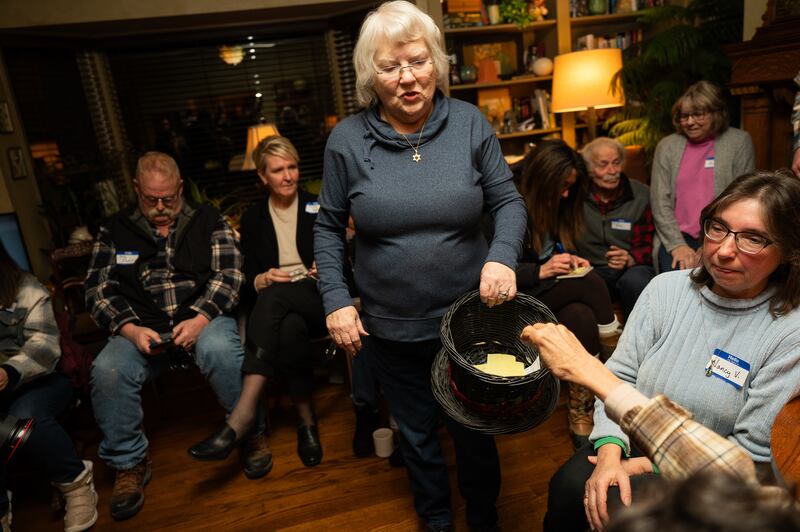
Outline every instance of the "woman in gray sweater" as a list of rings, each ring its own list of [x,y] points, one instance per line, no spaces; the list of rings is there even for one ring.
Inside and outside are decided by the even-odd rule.
[[[697,265],[697,250],[700,236],[699,215],[702,208],[709,203],[737,177],[755,169],[753,145],[749,133],[729,126],[726,105],[719,88],[707,81],[700,81],[689,87],[673,106],[673,123],[677,132],[661,140],[656,148],[651,179],[650,202],[656,230],[654,245],[658,258],[657,263],[659,272],[692,268]]]
[[[761,473],[770,473],[770,428],[780,408],[800,391],[800,235],[795,229],[800,223],[800,180],[790,174],[761,172],[740,177],[701,212],[703,232],[700,265],[692,271],[677,271],[655,277],[641,295],[607,368],[648,396],[663,393],[693,413],[697,421],[747,450]],[[617,425],[610,421],[598,403],[595,409],[595,427],[590,439],[594,445],[585,447],[569,460],[551,480],[545,530],[584,530],[588,523],[600,529],[608,517],[607,505],[631,502],[631,489],[649,475],[632,475],[627,458],[640,455]]]
[[[402,449],[418,513],[432,531],[452,528],[448,474],[437,436],[439,410],[431,392],[430,367],[440,347],[439,324],[448,307],[463,294],[479,287],[482,300],[491,306],[513,298],[516,292],[515,268],[525,227],[525,206],[513,183],[494,132],[476,107],[447,97],[437,88],[446,86],[449,71],[440,32],[431,18],[407,1],[386,2],[365,19],[354,54],[359,100],[367,109],[342,121],[331,134],[325,152],[324,173],[314,246],[328,328],[334,341],[350,353],[360,352],[378,380],[400,430]],[[467,522],[474,527],[494,527],[498,518],[495,505],[500,486],[499,460],[494,440],[444,418],[455,443],[460,490],[466,501]],[[362,302],[362,317],[355,311],[344,276],[345,234],[349,214],[355,222],[355,280]],[[490,245],[482,235],[480,221],[485,208],[495,218],[495,233]]]

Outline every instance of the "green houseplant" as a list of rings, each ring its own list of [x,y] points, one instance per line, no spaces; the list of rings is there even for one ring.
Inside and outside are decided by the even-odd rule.
[[[723,51],[723,45],[741,41],[743,18],[743,0],[690,0],[686,6],[669,5],[645,10],[639,20],[648,35],[645,39],[625,50],[623,67],[618,75],[626,96],[626,105],[607,120],[605,125],[611,135],[626,145],[641,145],[650,159],[659,141],[673,131],[671,107],[688,85],[703,79],[724,87],[730,77],[730,63]]]
[[[523,27],[531,23],[534,20],[529,11],[528,3],[524,0],[502,0],[500,4],[500,14],[504,21],[509,23],[513,23],[520,27]]]

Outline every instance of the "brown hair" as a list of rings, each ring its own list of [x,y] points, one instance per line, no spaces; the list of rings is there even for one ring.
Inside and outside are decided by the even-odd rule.
[[[258,173],[262,174],[266,167],[266,157],[269,155],[278,156],[299,163],[300,159],[296,149],[289,139],[280,135],[270,135],[261,140],[252,153],[251,156]]]
[[[701,211],[701,227],[705,220],[713,217],[736,202],[748,199],[757,199],[761,205],[766,228],[782,255],[782,263],[770,276],[770,282],[778,288],[770,301],[770,310],[774,316],[785,314],[800,306],[800,232],[796,231],[800,223],[800,212],[797,207],[800,203],[800,180],[787,170],[780,170],[775,172],[761,171],[742,175],[729,185],[718,197]],[[713,279],[701,260],[700,266],[691,274],[692,281],[711,287],[713,283]],[[701,231],[701,238],[705,238]]]
[[[541,252],[543,239],[547,234],[556,236],[566,248],[574,248],[574,242],[583,229],[583,201],[587,197],[589,179],[583,159],[569,146],[563,140],[545,140],[532,149],[520,163],[522,168],[519,187],[527,205],[531,245],[537,253]],[[576,182],[567,198],[560,197],[565,183],[572,170],[576,170]]]
[[[707,112],[711,115],[712,124],[711,128],[715,135],[719,135],[727,129],[729,124],[726,102],[719,87],[707,81],[702,80],[689,87],[678,99],[672,107],[673,124],[678,134],[683,134],[683,128],[680,123],[679,118],[684,102],[690,110]]]

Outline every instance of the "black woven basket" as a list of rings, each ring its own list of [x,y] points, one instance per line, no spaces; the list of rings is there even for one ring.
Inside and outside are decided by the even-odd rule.
[[[555,407],[559,391],[559,383],[545,367],[521,377],[498,377],[480,371],[473,365],[485,363],[488,353],[503,353],[512,355],[527,368],[536,362],[539,353],[518,338],[526,325],[539,322],[557,322],[547,306],[530,296],[519,294],[513,300],[491,308],[481,303],[477,290],[464,296],[452,305],[442,320],[441,329],[442,350],[432,369],[432,383],[434,394],[446,413],[463,424],[485,433],[498,434],[523,431],[537,425],[549,416]]]

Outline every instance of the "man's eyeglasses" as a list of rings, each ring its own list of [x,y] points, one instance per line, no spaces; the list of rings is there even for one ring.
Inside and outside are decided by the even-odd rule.
[[[697,111],[689,113],[678,113],[676,116],[679,122],[687,122],[691,117],[695,122],[699,122],[705,119],[708,114],[706,111]]]
[[[404,66],[397,64],[391,65],[376,69],[377,74],[387,78],[396,76],[399,77],[402,75],[402,71],[409,68],[415,77],[419,74],[426,74],[431,70],[432,62],[428,59],[419,59],[411,62]]]
[[[140,197],[143,203],[151,207],[156,207],[160,201],[165,207],[170,208],[174,206],[177,202],[179,198],[178,194],[173,195],[161,197],[147,196],[141,195]]]
[[[720,243],[730,234],[734,235],[735,243],[738,250],[746,254],[756,254],[775,242],[766,237],[756,233],[744,231],[740,232],[731,231],[725,224],[713,219],[706,219],[703,226],[705,235],[711,242]]]

